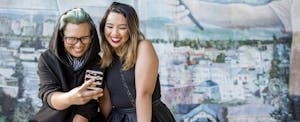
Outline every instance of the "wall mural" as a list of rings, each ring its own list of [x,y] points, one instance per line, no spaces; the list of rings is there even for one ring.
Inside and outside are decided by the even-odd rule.
[[[292,0],[166,0],[119,0],[134,6],[140,17],[141,29],[148,40],[152,41],[160,60],[159,69],[162,93],[162,99],[172,111],[178,122],[198,122],[202,121],[221,122],[265,122],[292,121],[291,101],[289,97],[289,70],[292,36],[291,16],[290,9],[293,4]],[[55,24],[59,14],[72,7],[82,7],[90,13],[97,24],[112,0],[104,0],[100,1],[92,0],[77,2],[65,0],[57,1],[47,0],[42,2],[37,0],[27,2],[20,0],[14,0],[8,1],[2,0],[0,7],[0,58],[0,122],[19,121],[27,120],[38,111],[42,101],[37,97],[38,89],[37,62],[41,53],[46,50]]]

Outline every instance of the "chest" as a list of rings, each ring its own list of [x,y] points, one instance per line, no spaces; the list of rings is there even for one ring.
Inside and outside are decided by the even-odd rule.
[[[128,86],[133,89],[135,88],[135,72],[134,67],[130,68],[129,70],[125,71],[122,70],[122,64],[120,60],[114,60],[110,67],[107,68],[106,73],[106,77],[107,85],[109,89],[118,89],[122,87],[122,80],[127,83]],[[123,78],[121,77],[123,74]]]

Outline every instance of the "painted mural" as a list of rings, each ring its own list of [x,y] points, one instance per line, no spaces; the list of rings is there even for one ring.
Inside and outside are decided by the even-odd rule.
[[[291,14],[289,9],[293,6],[293,0],[118,0],[122,2],[130,4],[136,9],[140,18],[141,28],[147,39],[152,42],[159,57],[159,71],[161,83],[162,99],[172,111],[178,122],[267,122],[290,121],[294,120],[289,97],[289,83],[290,59],[292,36]],[[46,50],[55,24],[59,14],[73,7],[81,7],[88,11],[97,25],[104,12],[113,0],[103,0],[99,1],[93,0],[81,1],[71,0],[63,0],[59,1],[47,0],[42,1],[34,0],[27,2],[20,0],[0,0],[0,88],[0,122],[25,121],[37,112],[41,106],[41,100],[37,97],[38,89],[37,62],[41,53]]]

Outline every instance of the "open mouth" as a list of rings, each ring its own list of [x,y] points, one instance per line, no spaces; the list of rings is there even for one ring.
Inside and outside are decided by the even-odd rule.
[[[121,41],[120,40],[119,38],[111,38],[111,40],[113,43],[117,43]]]

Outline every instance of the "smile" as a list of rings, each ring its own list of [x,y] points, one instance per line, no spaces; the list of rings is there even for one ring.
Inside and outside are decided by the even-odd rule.
[[[120,40],[119,38],[111,38],[111,40],[113,43],[117,43],[121,41]]]

